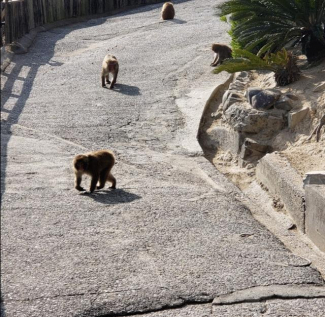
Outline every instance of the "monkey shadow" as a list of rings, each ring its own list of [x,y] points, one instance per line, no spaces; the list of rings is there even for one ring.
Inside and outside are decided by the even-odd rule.
[[[171,20],[170,21],[176,24],[186,24],[187,22],[187,21],[175,18]]]
[[[129,85],[122,84],[116,83],[114,86],[114,87],[113,91],[118,92],[122,94],[128,95],[132,96],[141,95],[140,90],[138,87]]]
[[[124,190],[125,189],[110,189],[106,190],[98,190],[94,192],[91,194],[81,194],[88,197],[100,203],[110,205],[118,204],[129,203],[135,200],[142,198],[141,196],[134,194]]]

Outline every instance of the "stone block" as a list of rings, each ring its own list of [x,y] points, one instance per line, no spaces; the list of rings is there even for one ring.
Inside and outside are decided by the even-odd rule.
[[[306,193],[306,234],[315,244],[321,251],[325,252],[325,185],[306,185],[305,189]]]
[[[271,194],[280,199],[286,210],[292,218],[298,229],[304,232],[305,230],[305,217],[304,200],[305,192],[302,185],[302,179],[295,169],[293,169],[286,158],[275,153],[270,154],[266,154],[259,162],[256,169],[256,176],[257,180],[266,186]]]
[[[292,129],[300,122],[304,119],[309,112],[309,108],[307,107],[306,107],[299,110],[293,111],[288,113],[288,126],[291,130]]]
[[[325,171],[313,171],[305,174],[305,178],[303,180],[303,186],[310,185],[325,185]]]

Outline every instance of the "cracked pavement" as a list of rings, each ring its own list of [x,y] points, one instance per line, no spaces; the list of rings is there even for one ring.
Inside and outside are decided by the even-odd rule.
[[[324,280],[308,260],[295,256],[276,238],[254,219],[241,199],[241,192],[203,158],[196,139],[198,123],[209,93],[227,78],[227,74],[213,75],[209,65],[213,56],[209,46],[216,41],[229,43],[227,25],[214,16],[215,0],[176,1],[176,19],[172,21],[159,21],[161,4],[147,6],[106,18],[100,18],[51,30],[38,35],[28,54],[16,56],[1,78],[1,111],[2,115],[1,170],[2,179],[1,254],[2,314],[8,317],[120,316],[141,313],[149,317],[172,316],[246,316],[322,316],[325,308],[324,290]],[[118,161],[112,172],[117,177],[117,190],[104,189],[90,196],[79,194],[73,187],[72,159],[76,154],[107,147],[116,153]],[[115,90],[101,89],[100,74],[101,62],[107,51],[116,56],[121,64]],[[271,295],[254,300],[242,291],[271,286]],[[217,305],[217,299],[227,296],[229,304]],[[289,296],[281,295],[281,286],[286,286]],[[232,300],[234,295],[239,294],[240,301]],[[321,290],[306,296],[316,287]],[[88,187],[89,178],[82,183]]]

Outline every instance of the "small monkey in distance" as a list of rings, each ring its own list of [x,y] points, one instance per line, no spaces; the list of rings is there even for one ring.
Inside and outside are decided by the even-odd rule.
[[[113,152],[106,150],[101,150],[93,152],[78,155],[73,159],[73,164],[75,175],[75,189],[80,191],[84,191],[84,187],[81,187],[82,175],[85,174],[90,175],[92,179],[91,180],[90,190],[91,194],[95,189],[102,189],[107,181],[110,181],[112,184],[111,188],[116,189],[116,181],[115,177],[111,174],[111,170],[115,163],[115,158]],[[99,186],[96,186],[99,180]]]
[[[173,19],[175,15],[175,10],[173,4],[171,2],[167,2],[165,3],[164,4],[162,8],[161,15],[161,16],[163,20]]]
[[[105,77],[106,79],[106,83],[110,84],[110,89],[113,89],[116,82],[119,69],[119,65],[117,60],[115,56],[110,55],[106,55],[103,61],[102,66],[101,78],[102,82],[102,87],[105,87]],[[110,82],[109,77],[110,72],[113,76],[113,78],[112,82]]]
[[[222,64],[223,61],[228,58],[232,58],[232,49],[228,46],[223,44],[215,43],[217,44],[212,44],[212,49],[214,52],[214,59],[210,66],[217,66],[218,64]]]

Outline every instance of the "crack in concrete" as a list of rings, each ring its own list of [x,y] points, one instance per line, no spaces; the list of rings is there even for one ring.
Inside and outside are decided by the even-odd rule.
[[[71,145],[75,147],[77,147],[84,150],[88,151],[90,150],[83,146],[68,140],[62,138],[55,135],[43,132],[43,131],[31,128],[18,124],[13,124],[12,127],[14,127],[16,126],[22,129],[23,129],[38,133],[48,137],[52,139],[55,139],[61,142]]]
[[[92,295],[96,295],[95,299],[90,300],[92,305],[93,305],[98,296],[104,294],[113,294],[126,292],[135,291],[141,290],[141,288],[137,288],[133,289],[126,289],[114,291],[102,291],[96,290],[98,291],[82,292],[78,293],[58,294],[50,296],[42,296],[33,298],[17,299],[6,299],[6,302],[29,302],[39,300],[43,300],[59,298],[83,296]]]
[[[226,294],[216,297],[213,301],[212,305],[230,305],[239,303],[258,302],[276,298],[281,299],[287,299],[310,298],[325,298],[325,289],[324,285],[300,285],[290,284],[288,285],[278,285],[258,286],[242,290],[236,291],[230,294]]]
[[[266,301],[272,299],[288,299],[290,300],[302,298],[307,298],[311,299],[320,298],[325,298],[325,285],[304,284],[302,285],[296,284],[290,284],[286,285],[276,285],[258,286],[232,292],[234,293],[224,294],[213,298],[212,294],[205,293],[197,294],[193,300],[182,296],[178,296],[178,303],[177,300],[173,303],[164,305],[158,308],[146,309],[142,309],[139,311],[126,311],[103,313],[95,316],[102,317],[125,316],[134,316],[169,310],[184,308],[190,305],[201,305],[211,303],[211,313],[213,309],[213,305],[230,305],[242,303],[258,302],[265,303],[265,312],[267,309]],[[59,298],[66,298],[78,296],[94,295],[95,297],[90,300],[90,309],[83,313],[75,317],[90,316],[85,314],[93,313],[95,309],[95,302],[100,295],[106,294],[110,294],[141,290],[141,288],[137,288],[135,289],[125,289],[111,292],[107,291],[98,291],[76,293],[30,298],[19,300],[11,299],[7,301],[14,302],[26,302],[38,300],[43,300]]]

